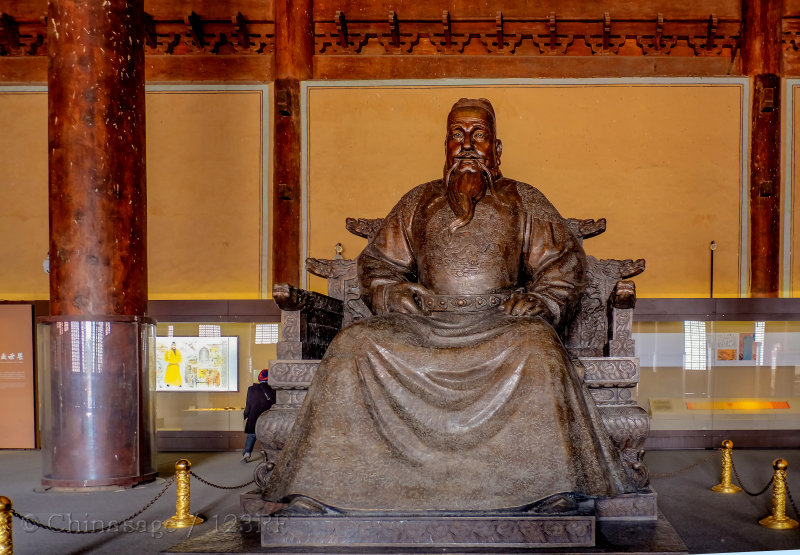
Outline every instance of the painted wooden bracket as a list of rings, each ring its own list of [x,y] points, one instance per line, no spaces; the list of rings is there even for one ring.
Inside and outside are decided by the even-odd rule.
[[[602,48],[604,51],[608,49],[610,43],[611,25],[611,17],[609,12],[604,12],[603,38],[602,41]]]
[[[502,51],[504,48],[504,41],[503,18],[502,11],[498,11],[496,17],[496,23],[497,45],[498,51]]]
[[[189,34],[196,45],[201,48],[205,46],[205,42],[202,18],[192,10],[190,15],[185,18],[185,23],[189,28]]]
[[[336,24],[336,28],[340,47],[345,49],[349,49],[349,44],[347,28],[347,23],[344,11],[337,10],[335,16]]]
[[[155,49],[158,43],[157,39],[157,35],[155,21],[152,15],[145,12],[144,15],[144,25],[145,41],[148,47]]]
[[[550,47],[551,51],[555,51],[557,44],[557,28],[556,13],[551,11],[549,18]]]
[[[709,50],[714,49],[718,22],[717,18],[713,13],[709,17],[708,22],[706,44],[706,49]]]
[[[654,38],[654,46],[656,50],[660,50],[662,46],[663,26],[664,22],[664,18],[662,13],[658,13],[657,17],[655,37]]]
[[[396,12],[392,10],[388,12],[388,22],[390,31],[391,39],[391,43],[393,47],[398,48],[400,47],[399,28],[398,21]]]
[[[2,32],[0,32],[0,38],[9,45],[13,49],[19,48],[20,44],[20,37],[18,25],[13,17],[6,13],[2,13],[0,16],[0,25],[2,25]]]
[[[444,34],[445,41],[444,45],[449,50],[452,46],[452,35],[451,18],[449,13],[447,10],[443,10],[442,15],[442,22]]]
[[[236,34],[238,35],[239,45],[243,48],[248,48],[251,44],[246,17],[239,11],[236,16],[231,19],[235,27]]]

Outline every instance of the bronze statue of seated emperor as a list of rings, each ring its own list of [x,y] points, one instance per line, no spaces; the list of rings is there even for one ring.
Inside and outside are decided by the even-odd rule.
[[[576,221],[564,219],[538,189],[500,174],[501,142],[496,136],[495,110],[487,99],[460,99],[447,117],[444,177],[412,188],[369,233],[369,241],[353,268],[365,316],[345,325],[326,349],[292,429],[264,489],[262,498],[286,512],[356,513],[360,511],[518,511],[557,505],[565,499],[609,498],[641,490],[648,483],[639,448],[647,429],[633,439],[616,438],[590,392],[586,371],[593,358],[608,355],[608,345],[580,345],[577,336],[593,336],[592,324],[576,324],[575,315],[586,309],[607,319],[607,307],[585,291],[593,273],[601,273],[602,263],[585,255]],[[643,270],[643,261],[626,261],[628,268],[615,267],[616,277],[627,277]],[[619,294],[622,309],[631,295],[613,283],[604,293],[605,299]],[[291,308],[287,287],[278,285],[275,300]],[[641,429],[641,415],[628,404],[629,412]],[[600,330],[601,341],[613,334],[606,327]]]

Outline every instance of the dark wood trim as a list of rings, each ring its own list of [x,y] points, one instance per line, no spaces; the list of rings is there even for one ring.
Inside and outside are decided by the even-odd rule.
[[[301,161],[302,141],[300,103],[300,82],[312,78],[313,43],[312,0],[275,0],[275,75],[273,113],[275,122],[273,148],[273,222],[272,283],[285,282],[299,286],[301,273],[301,234],[302,180]]]
[[[780,72],[782,48],[782,0],[742,0],[743,25],[741,47],[742,72],[753,78],[753,91],[751,107],[750,160],[750,191],[749,198],[750,220],[750,280],[749,293],[751,297],[777,297],[779,293],[780,255],[780,227],[781,105],[781,91]]]
[[[796,449],[800,442],[800,430],[791,429],[785,430],[778,430],[762,429],[760,430],[651,430],[644,446],[646,450],[689,449],[713,449],[721,447],[721,443],[726,439],[732,440],[736,449],[746,448],[763,449],[770,449],[781,448]]]
[[[264,322],[271,323],[280,322],[280,311],[274,301],[270,300],[151,300],[148,304],[148,316],[162,322]]]
[[[741,46],[742,72],[747,75],[754,75],[768,73],[777,74],[780,69],[782,0],[742,0],[742,18],[743,22]]]
[[[384,56],[314,56],[314,79],[406,79],[469,78],[511,78],[544,77],[554,78],[680,76],[726,76],[737,73],[735,60],[720,57],[618,56],[487,56],[388,55]]]
[[[615,19],[650,19],[660,12],[674,19],[707,18],[711,12],[720,18],[738,16],[740,12],[740,0],[705,0],[701,2],[694,0],[651,0],[594,2],[583,0],[540,0],[534,3],[527,0],[504,0],[500,2],[488,2],[484,0],[461,0],[457,2],[406,0],[314,0],[315,19],[332,19],[336,11],[348,13],[355,19],[384,19],[390,10],[396,11],[399,17],[406,20],[415,19],[419,20],[440,18],[442,10],[452,6],[452,14],[467,18],[494,17],[498,10],[502,10],[505,17],[512,18],[530,17],[532,13],[543,18],[553,11],[557,12],[559,18],[570,19],[585,19],[602,15],[604,11],[609,11]]]
[[[4,57],[0,58],[0,82],[4,85],[14,85],[18,84],[33,85],[47,85],[47,72],[48,60],[46,56],[38,56],[34,57]]]
[[[148,84],[155,83],[180,82],[191,81],[237,83],[268,82],[273,81],[274,71],[274,65],[272,56],[229,56],[209,54],[189,56],[151,55],[145,57],[145,79]]]
[[[695,298],[686,299],[674,298],[646,298],[637,300],[634,312],[634,321],[679,321],[690,320],[711,321],[716,320],[739,321],[800,321],[800,299],[774,298],[723,298],[717,299]]]

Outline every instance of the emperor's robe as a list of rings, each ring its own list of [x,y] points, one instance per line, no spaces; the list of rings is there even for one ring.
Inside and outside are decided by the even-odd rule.
[[[556,331],[566,323],[584,287],[586,258],[581,246],[560,215],[539,191],[526,184],[500,177],[494,189],[478,202],[472,221],[452,233],[448,228],[455,219],[441,179],[416,187],[402,198],[357,260],[364,299],[379,316],[359,320],[339,333],[329,347],[310,387],[299,416],[264,491],[264,498],[275,502],[298,494],[342,510],[490,510],[522,507],[556,494],[573,492],[602,497],[636,489],[622,470],[620,459],[579,376],[579,363],[568,356]],[[415,315],[384,312],[386,286],[403,282],[418,282],[431,292],[415,299],[429,314]],[[547,308],[545,316],[525,317],[505,315],[498,307],[514,291],[531,294]]]
[[[167,365],[164,377],[164,380],[167,385],[178,386],[182,386],[183,382],[180,371],[180,364],[182,361],[182,356],[179,350],[168,349],[164,356]]]

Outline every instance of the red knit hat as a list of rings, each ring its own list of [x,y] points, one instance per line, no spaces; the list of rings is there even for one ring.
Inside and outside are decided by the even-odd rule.
[[[264,382],[268,380],[268,369],[262,369],[259,373],[257,378],[259,382]]]

